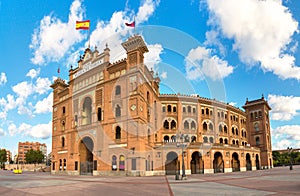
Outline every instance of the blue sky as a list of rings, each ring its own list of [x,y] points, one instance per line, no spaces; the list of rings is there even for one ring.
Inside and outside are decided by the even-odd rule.
[[[161,91],[165,93],[199,94],[200,96],[217,99],[241,108],[247,99],[257,99],[264,95],[272,108],[271,121],[273,149],[282,149],[288,146],[300,148],[300,57],[299,40],[300,2],[296,0],[197,0],[177,1],[165,0],[161,1],[149,0],[136,1],[130,0],[102,1],[98,1],[68,0],[57,2],[42,0],[12,1],[0,0],[0,90],[0,147],[16,152],[18,141],[38,141],[47,144],[49,153],[51,149],[51,127],[52,91],[49,86],[57,76],[57,70],[59,66],[62,78],[67,80],[70,66],[77,67],[76,62],[88,44],[88,31],[75,31],[75,21],[89,19],[91,23],[90,34],[90,42],[92,50],[96,46],[101,52],[107,43],[111,51],[111,62],[125,57],[125,52],[119,44],[135,32],[143,35],[150,51],[145,58],[148,67],[158,73],[162,80]],[[124,26],[124,22],[130,22],[135,18],[137,24],[135,29]]]

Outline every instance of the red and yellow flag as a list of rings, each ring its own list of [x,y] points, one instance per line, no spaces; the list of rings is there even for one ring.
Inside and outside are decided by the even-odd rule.
[[[76,30],[81,30],[79,29],[85,30],[89,30],[90,26],[90,20],[86,20],[84,21],[76,21]]]

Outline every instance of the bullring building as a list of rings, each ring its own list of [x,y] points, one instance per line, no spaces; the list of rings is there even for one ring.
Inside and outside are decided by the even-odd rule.
[[[270,107],[263,96],[256,100],[246,100],[242,110],[228,104],[216,100],[193,95],[189,96],[178,94],[160,94],[159,88],[160,80],[144,63],[144,53],[149,51],[141,35],[135,35],[128,38],[122,45],[127,54],[127,58],[111,63],[110,58],[110,49],[107,47],[101,52],[87,48],[78,62],[78,67],[69,69],[69,82],[65,81],[58,77],[51,86],[53,91],[52,161],[51,172],[55,174],[86,175],[120,175],[143,176],[160,175],[180,173],[193,174],[245,171],[272,168],[271,139],[269,115]]]

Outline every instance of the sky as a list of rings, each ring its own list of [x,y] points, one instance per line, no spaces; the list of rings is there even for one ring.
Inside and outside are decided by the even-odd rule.
[[[242,109],[246,99],[253,100],[265,97],[272,109],[270,113],[273,149],[300,148],[300,51],[299,42],[300,0],[187,0],[183,1],[163,0],[117,0],[113,1],[77,0],[52,1],[40,0],[12,1],[0,0],[0,132],[0,148],[5,148],[16,154],[19,141],[36,141],[47,144],[48,152],[51,152],[52,110],[52,90],[50,86],[58,76],[57,70],[60,69],[60,77],[67,81],[69,69],[77,67],[76,63],[90,43],[90,48],[102,51],[107,44],[111,51],[111,63],[127,56],[120,44],[134,34],[141,34],[150,50],[145,56],[145,62],[149,69],[153,69],[161,78],[161,93],[169,93],[194,94],[228,103]],[[90,20],[90,30],[75,30],[75,21]],[[125,22],[132,22],[134,19],[136,23],[136,28],[125,27]]]

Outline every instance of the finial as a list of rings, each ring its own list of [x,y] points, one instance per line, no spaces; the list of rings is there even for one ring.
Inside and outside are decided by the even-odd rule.
[[[106,42],[106,48],[108,48],[108,44]]]
[[[70,65],[72,71],[73,67],[71,64],[71,67]]]
[[[262,99],[264,99],[264,94],[262,94]]]
[[[97,50],[97,46],[95,44],[95,50]]]

